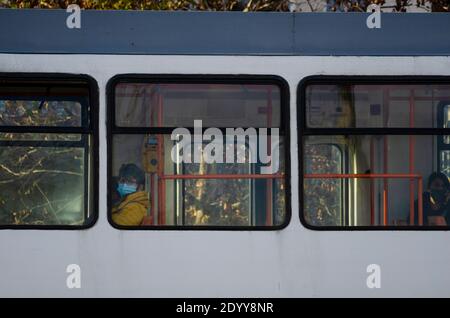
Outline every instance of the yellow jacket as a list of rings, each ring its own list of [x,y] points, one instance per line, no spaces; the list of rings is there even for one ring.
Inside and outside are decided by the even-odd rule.
[[[117,206],[113,208],[112,213],[112,219],[115,224],[120,225],[129,226],[133,226],[140,225],[147,213],[150,203],[147,192],[139,191],[134,193],[127,195]]]

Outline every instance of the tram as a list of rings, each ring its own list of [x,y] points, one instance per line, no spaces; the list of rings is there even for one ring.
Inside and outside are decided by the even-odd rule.
[[[68,23],[71,14],[63,10],[0,10],[0,238],[0,297],[449,297],[450,235],[450,33],[450,19],[444,14],[381,14],[379,28],[370,28],[366,22],[369,14],[247,13],[114,11],[81,11],[77,23]]]

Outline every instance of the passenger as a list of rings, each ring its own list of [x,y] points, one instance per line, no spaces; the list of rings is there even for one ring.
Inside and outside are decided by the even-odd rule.
[[[117,185],[117,191],[121,199],[114,205],[112,212],[112,219],[114,223],[118,225],[133,226],[140,225],[147,213],[150,203],[148,195],[144,190],[145,176],[144,172],[134,164],[128,164],[120,166],[119,177]]]
[[[428,183],[428,189],[423,194],[423,207],[424,225],[444,225],[450,224],[450,183],[447,176],[445,174],[438,172],[434,172],[429,176]]]

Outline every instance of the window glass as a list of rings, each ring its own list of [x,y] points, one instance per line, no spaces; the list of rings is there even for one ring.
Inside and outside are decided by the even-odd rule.
[[[202,84],[165,84],[119,83],[115,89],[115,107],[116,125],[124,127],[192,127],[194,120],[202,120],[204,126],[219,127],[278,127],[280,123],[280,90],[278,86],[272,85]]]
[[[450,95],[450,85],[359,85],[355,84],[337,85],[314,84],[308,86],[305,91],[306,105],[307,126],[313,128],[380,128],[384,127],[401,128],[405,127],[428,128],[439,127],[436,119],[438,105],[442,100]]]
[[[10,133],[0,132],[0,140],[7,141],[23,140],[32,141],[77,141],[81,140],[82,136],[81,134],[53,133]]]
[[[0,101],[0,126],[48,126],[71,127],[77,127],[81,126],[82,119],[81,114],[82,105],[78,102],[70,101],[48,101],[44,99],[42,100],[13,100],[5,99]]]
[[[443,116],[443,128],[450,128],[450,105],[445,105],[443,108],[442,114]],[[445,144],[450,144],[450,135],[444,135],[443,138]]]
[[[340,170],[340,151],[328,145],[317,146],[314,136],[305,137],[304,188],[304,207],[305,219],[312,225],[373,226],[400,225],[430,225],[434,216],[446,216],[447,206],[450,202],[450,190],[447,186],[435,191],[434,185],[430,183],[437,171],[435,165],[437,159],[433,148],[439,136],[427,135],[408,136],[402,135],[350,135],[329,137],[321,136],[322,141],[330,138],[330,143],[339,139],[346,147],[347,165],[344,171]],[[343,185],[346,189],[345,194],[346,208],[342,216],[336,212],[341,203]],[[414,152],[410,157],[409,148],[412,138],[414,143]],[[419,197],[422,201],[422,209],[419,209]],[[420,215],[424,216],[420,222]],[[432,206],[432,201],[437,204]]]
[[[359,84],[346,79],[340,84],[333,84],[328,78],[322,85],[319,80],[305,87],[304,93],[306,125],[299,136],[303,141],[303,185],[302,220],[312,227],[409,227],[413,226],[447,228],[450,224],[450,190],[449,175],[450,150],[447,134],[443,134],[443,129],[449,128],[449,108],[447,104],[450,96],[450,84]],[[371,128],[372,135],[367,135],[364,128]]]
[[[447,175],[447,177],[450,177],[450,150],[444,150],[440,152],[441,160],[441,162],[440,171]]]
[[[286,207],[285,134],[281,116],[281,94],[278,84],[245,85],[237,84],[162,84],[120,83],[115,86],[115,101],[114,110],[116,125],[121,127],[119,132],[112,126],[112,155],[110,201],[110,219],[115,226],[153,227],[182,226],[195,227],[271,227],[284,225],[287,219]],[[131,133],[137,126],[147,133]],[[157,128],[166,128],[163,134]],[[197,125],[201,120],[201,128]]]
[[[0,214],[0,224],[33,225],[79,225],[85,222],[85,202],[87,198],[85,194],[85,169],[86,156],[84,148],[62,147],[11,147],[0,147],[0,185],[1,189],[0,198],[1,203]]]
[[[12,86],[5,81],[0,87],[0,227],[14,228],[16,226],[35,228],[44,226],[59,227],[77,227],[87,225],[93,218],[92,204],[93,160],[92,148],[94,132],[88,126],[89,110],[89,89],[83,84],[65,87],[46,83],[20,86],[17,82]],[[38,132],[41,127],[46,127],[46,133]],[[88,131],[81,126],[87,127]]]
[[[438,150],[440,154],[439,163],[440,171],[450,178],[450,135],[442,135],[442,142],[438,142]],[[445,128],[450,128],[450,105],[446,105],[446,103],[442,104],[441,116],[438,117],[443,119],[441,125]]]
[[[305,179],[304,188],[305,211],[310,211],[307,215],[308,223],[315,225],[341,225],[343,208],[342,196],[343,180],[339,179]],[[305,146],[305,174],[312,174],[324,173],[333,174],[339,174],[343,173],[343,163],[342,152],[338,144],[328,144],[320,143],[319,139],[316,144],[312,141]]]

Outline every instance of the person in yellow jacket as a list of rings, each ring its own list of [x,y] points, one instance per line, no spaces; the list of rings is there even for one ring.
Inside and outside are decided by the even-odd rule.
[[[117,191],[121,198],[119,202],[114,205],[112,212],[112,219],[115,224],[127,226],[136,226],[141,224],[145,217],[150,204],[148,193],[144,191],[145,175],[143,171],[134,164],[127,164],[120,167]]]

